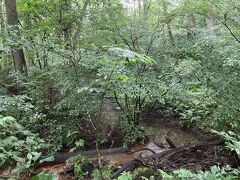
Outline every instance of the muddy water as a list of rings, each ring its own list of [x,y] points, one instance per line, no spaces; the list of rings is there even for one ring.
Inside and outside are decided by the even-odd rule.
[[[152,123],[147,125],[143,125],[148,129],[150,141],[154,142],[162,147],[167,147],[168,145],[166,141],[166,138],[170,138],[177,147],[192,143],[198,143],[197,137],[194,134],[187,131],[184,131],[178,128],[174,128],[170,127],[162,126],[158,123]],[[119,110],[117,110],[117,106],[115,101],[109,98],[105,98],[104,101],[102,116],[105,121],[109,123],[113,123],[113,122],[118,120],[119,118]]]
[[[101,157],[101,159],[110,163],[116,166],[121,166],[130,161],[141,154],[142,157],[147,156],[152,154],[154,152],[152,152],[148,150],[142,150],[145,148],[150,149],[156,153],[159,153],[169,148],[169,146],[167,142],[166,143],[166,138],[170,138],[177,147],[179,147],[188,144],[194,143],[198,143],[197,136],[192,133],[188,131],[184,131],[178,128],[173,128],[162,126],[158,124],[151,124],[149,125],[144,125],[146,130],[147,129],[149,133],[148,137],[149,137],[150,142],[146,144],[136,144],[130,148],[128,152],[111,155],[109,155]],[[65,173],[65,164],[56,164],[58,165],[51,166],[47,166],[43,167],[40,171],[47,173],[56,175],[56,180],[60,180],[67,179],[65,180],[71,179],[73,179],[66,174]],[[98,163],[98,159],[99,158],[95,157],[94,158],[90,158],[93,164]]]
[[[130,148],[129,152],[123,153],[121,154],[109,155],[103,158],[113,164],[118,165],[122,165],[136,157],[140,155],[140,153],[142,157],[150,155],[154,152],[154,153],[159,153],[166,150],[153,143],[154,142],[150,142],[144,145],[142,144],[137,144]],[[148,150],[142,150],[144,149],[148,149],[152,150],[150,151]]]
[[[140,144],[136,144],[130,148],[129,152],[116,154],[114,155],[109,155],[102,158],[117,166],[122,165],[136,157],[140,154],[143,156],[151,155],[153,153],[150,151],[140,149],[146,148],[150,149],[156,153],[159,153],[166,150],[168,147],[166,140],[166,138],[170,138],[177,147],[184,146],[182,145],[193,143],[197,143],[198,141],[196,136],[192,133],[182,130],[178,128],[173,128],[162,126],[158,124],[152,124],[144,126],[148,129],[149,135],[148,135],[150,142],[144,145]],[[118,118],[118,113],[112,102],[107,99],[104,101],[103,114],[103,119],[108,122],[115,122]],[[53,166],[51,165],[43,167],[40,171],[56,175],[58,180],[67,179],[73,179],[64,173],[65,169],[65,164],[58,164]],[[93,161],[97,159],[96,158],[92,158]]]
[[[148,150],[142,150],[145,148],[150,149],[156,153],[159,153],[168,149],[168,145],[166,141],[166,138],[170,138],[177,147],[192,143],[196,143],[198,142],[197,137],[193,134],[189,132],[187,132],[177,128],[172,128],[161,126],[158,124],[150,124],[152,125],[146,127],[148,130],[150,134],[149,133],[149,138],[150,142],[146,144],[136,144],[130,148],[128,152],[111,155],[108,155],[100,158],[116,166],[120,166],[133,159],[141,154],[141,156],[147,156],[152,154],[152,152]],[[56,175],[58,180],[66,179],[70,179],[72,178],[64,174],[64,164],[58,164],[60,165],[50,166],[44,167],[41,171],[52,174]],[[97,162],[97,158],[95,157],[96,158],[91,158],[92,162]]]
[[[158,124],[152,124],[147,126],[149,135],[148,136],[150,140],[150,141],[154,142],[159,145],[163,147],[168,147],[168,145],[166,141],[166,138],[170,138],[177,147],[179,147],[188,144],[198,143],[198,139],[197,138],[193,133],[186,131],[184,131],[178,128],[173,128],[162,126]]]
[[[170,138],[174,144],[178,147],[183,146],[189,144],[194,144],[199,142],[195,134],[192,133],[187,131],[182,130],[178,128],[173,128],[162,126],[158,124],[152,124],[150,125],[144,125],[148,131],[148,137],[150,141],[150,142],[144,145],[140,144],[137,144],[130,148],[129,152],[121,154],[110,155],[106,157],[105,158],[114,164],[121,165],[132,159],[140,154],[140,152],[142,156],[152,155],[152,152],[144,150],[140,149],[146,148],[150,149],[156,153],[159,153],[169,148],[169,144],[166,142],[166,138]]]
[[[159,153],[165,150],[166,149],[161,148],[154,143],[150,142],[144,145],[142,144],[137,144],[130,148],[128,152],[111,155],[103,156],[102,155],[101,160],[106,162],[106,161],[116,166],[121,166],[123,165],[134,158],[140,155],[144,157],[145,156],[152,155],[150,154],[154,153],[148,150],[143,150],[143,148],[148,149],[150,149],[156,153]],[[73,179],[72,178],[65,174],[65,164],[57,164],[55,165],[47,165],[38,169],[38,172],[44,172],[46,173],[55,175],[57,180],[69,179]],[[90,158],[90,162],[91,160],[93,164],[98,163],[98,158],[96,157],[92,158]]]

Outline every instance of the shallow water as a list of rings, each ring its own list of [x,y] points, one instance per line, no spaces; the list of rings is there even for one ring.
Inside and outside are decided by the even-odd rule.
[[[130,161],[134,158],[140,155],[144,157],[152,154],[153,153],[147,150],[143,150],[141,149],[146,148],[150,149],[156,153],[159,153],[165,150],[166,149],[161,148],[155,144],[151,142],[148,143],[144,145],[142,144],[137,144],[130,148],[128,152],[111,155],[103,156],[101,158],[102,160],[107,161],[111,164],[113,164],[116,166],[121,166],[125,164],[126,162]],[[65,164],[63,163],[64,164],[48,165],[47,165],[38,169],[38,172],[43,172],[56,175],[56,179],[59,180],[68,179],[72,179],[72,178],[65,174]],[[97,163],[99,158],[95,157],[94,158],[90,158],[90,161],[92,161],[92,163]]]
[[[140,155],[140,153],[142,157],[147,156],[153,154],[154,151],[156,153],[159,153],[165,150],[154,143],[152,142],[150,142],[144,145],[140,144],[138,144],[135,145],[131,148],[130,148],[129,152],[123,153],[121,154],[109,155],[103,158],[113,164],[118,165],[122,165],[136,157]],[[148,150],[143,150],[144,148],[147,149],[145,148],[152,150],[150,151]]]
[[[156,153],[159,153],[169,148],[169,144],[166,142],[166,138],[170,138],[174,144],[178,147],[180,147],[189,144],[194,144],[199,142],[197,138],[193,133],[179,129],[180,128],[172,128],[164,126],[161,126],[157,124],[152,124],[150,125],[144,125],[146,129],[147,128],[149,136],[148,137],[150,141],[150,142],[144,145],[140,144],[136,144],[132,147],[130,148],[130,152],[125,153],[121,154],[110,155],[106,157],[105,158],[114,164],[121,165],[132,159],[140,154],[140,152],[142,156],[152,155],[152,152],[144,150],[143,151],[139,151],[135,153],[130,153],[144,148],[146,148],[150,149]]]
[[[166,138],[170,138],[177,147],[179,147],[187,144],[198,143],[197,136],[192,133],[191,132],[182,130],[178,128],[173,128],[162,126],[158,124],[153,124],[149,125],[143,125],[148,129],[149,135],[148,135],[150,142],[144,145],[142,144],[136,144],[129,149],[129,152],[116,154],[112,155],[108,155],[101,158],[116,166],[120,166],[140,155],[144,157],[152,154],[152,152],[148,150],[142,150],[145,148],[150,149],[156,153],[159,153],[169,148],[169,146],[167,142],[166,143]],[[52,174],[53,174],[57,175],[57,179],[60,180],[65,179],[69,179],[70,177],[64,175],[64,164],[60,164],[58,165],[52,166],[48,166],[42,169],[42,171]],[[93,158],[90,159],[94,162],[97,161],[97,157]]]
[[[157,123],[151,123],[142,125],[145,126],[145,129],[148,129],[150,142],[151,141],[162,147],[168,147],[168,145],[166,141],[166,138],[170,138],[177,147],[192,143],[198,143],[197,136],[192,133],[188,132],[190,131],[185,131],[178,128],[162,126],[161,124]],[[107,98],[105,98],[104,101],[103,112],[103,116],[106,121],[111,122],[115,121],[119,119],[119,114],[117,108],[116,110],[116,105],[115,101]]]
[[[168,147],[169,146],[167,142],[166,143],[166,138],[170,138],[174,144],[178,147],[188,144],[191,144],[198,143],[197,137],[194,134],[187,131],[182,130],[178,128],[173,128],[162,126],[156,124],[152,124],[151,126],[148,125],[149,130],[149,134],[148,136],[150,140],[150,141],[154,142],[159,145],[164,147]]]

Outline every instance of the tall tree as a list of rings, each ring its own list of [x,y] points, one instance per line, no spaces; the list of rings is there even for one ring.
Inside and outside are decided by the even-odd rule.
[[[3,9],[3,5],[2,0],[0,0],[0,25],[2,37],[1,36],[1,41],[3,41],[4,25],[4,18],[3,13],[4,15]]]
[[[211,35],[215,35],[214,27],[216,26],[216,21],[214,17],[210,15],[208,16],[207,16],[205,20],[206,20],[206,25],[208,30],[208,34]]]
[[[2,0],[0,2],[0,25],[1,31],[0,32],[1,38],[0,39],[0,43],[3,44],[4,40],[4,35],[3,37],[4,31],[4,25],[3,10],[3,5]],[[3,60],[3,55],[4,54],[0,53],[0,70],[2,69],[3,65],[3,61],[1,61],[2,58]]]
[[[211,12],[207,12],[209,13],[207,14],[205,19],[206,25],[208,32],[209,35],[211,36],[215,35],[215,31],[214,28],[216,25],[216,19],[212,13]],[[208,0],[206,0],[207,3],[210,7],[210,1]]]
[[[147,16],[149,9],[152,3],[152,0],[143,0],[143,5],[145,18]]]
[[[167,0],[163,0],[162,3],[163,7],[163,11],[166,17],[168,18],[166,19],[167,23],[166,26],[167,24],[167,30],[169,38],[170,41],[173,46],[174,44],[174,39],[173,34],[171,29],[170,20],[168,16],[168,1]]]
[[[17,39],[20,40],[20,37],[18,23],[18,16],[17,11],[16,0],[5,0],[6,12],[7,22],[10,28],[9,29],[9,34],[11,38],[13,38],[17,37]],[[14,65],[15,71],[18,72],[23,73],[27,73],[27,69],[26,62],[24,55],[23,49],[21,48],[12,48],[11,51],[12,60]],[[16,35],[17,32],[17,36]]]
[[[195,35],[194,28],[196,28],[196,23],[195,18],[192,12],[188,13],[188,28],[189,26],[188,36],[191,37]]]

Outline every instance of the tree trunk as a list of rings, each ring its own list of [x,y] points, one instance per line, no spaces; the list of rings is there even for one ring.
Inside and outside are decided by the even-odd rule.
[[[209,12],[206,16],[205,20],[207,29],[208,30],[208,34],[211,36],[215,35],[215,33],[214,28],[216,24],[216,20],[212,14],[210,13]],[[210,7],[210,3],[209,1],[211,0],[205,0]]]
[[[211,36],[215,35],[214,26],[215,28],[216,23],[215,18],[211,16],[207,16],[205,20],[206,20],[206,25],[208,30],[208,34]]]
[[[167,30],[169,38],[170,41],[173,46],[174,44],[174,39],[170,24],[170,20],[167,19]],[[165,14],[166,17],[168,14],[168,12],[167,1],[165,0],[162,1],[163,5],[163,10]]]
[[[141,13],[141,5],[142,1],[140,0],[138,0],[138,5],[139,13]]]
[[[24,18],[24,29],[28,31],[30,31],[32,28],[32,23],[33,25],[31,15],[30,4],[27,5],[27,6],[29,9],[26,13],[26,18]],[[36,52],[36,58],[34,58],[34,51],[32,50],[30,51],[27,52],[29,53],[25,53],[25,58],[28,63],[29,66],[34,66],[36,67],[35,59],[38,59],[38,55]],[[32,43],[32,44],[35,48],[33,49],[37,49],[36,48],[35,44],[34,39],[32,36],[28,36],[30,37],[27,37],[28,41]],[[34,50],[36,51],[38,50]]]
[[[6,12],[7,22],[10,27],[9,32],[10,38],[16,38],[20,41],[20,37],[18,25],[18,17],[16,4],[16,0],[5,0]],[[27,73],[27,68],[25,59],[23,49],[12,48],[11,51],[12,59],[15,69],[16,72],[25,73]],[[17,31],[17,35],[15,34]]]
[[[152,0],[143,0],[144,14],[145,18],[147,18],[147,15],[152,2]]]
[[[3,5],[2,0],[0,0],[0,21],[1,35],[1,42],[3,45],[4,39],[4,20],[3,13],[4,15],[3,9]]]
[[[189,13],[188,18],[188,23],[190,28],[195,28],[196,26],[195,18],[193,14],[191,13]]]
[[[68,49],[69,49],[70,43],[71,40],[70,40],[72,28],[72,23],[66,22],[64,19],[66,15],[66,13],[71,12],[71,1],[69,0],[62,0],[60,4],[59,19],[59,23],[61,31],[61,34],[63,38],[65,44],[65,48]]]
[[[144,13],[145,17],[147,15],[148,5],[148,1],[147,0],[143,0],[143,5]]]
[[[90,5],[90,0],[85,0],[84,4],[82,8],[80,18],[79,16],[79,21],[78,21],[79,23],[76,29],[76,32],[74,33],[72,41],[74,42],[72,42],[73,44],[73,49],[75,49],[77,45],[78,42],[77,41],[78,38],[76,37],[79,37],[82,29],[83,21],[84,18],[86,14],[88,6]]]
[[[0,24],[1,32],[0,30],[1,35],[0,33],[1,37],[1,40],[0,42],[3,46],[4,42],[4,24],[3,11],[3,7],[2,0],[0,0]],[[3,68],[3,62],[4,61],[0,61],[0,70],[4,69]],[[2,60],[3,58],[3,53],[0,53],[0,59]]]
[[[192,14],[194,13],[189,13],[188,16],[188,25],[189,29],[188,33],[188,37],[190,37],[190,38],[194,36],[195,35],[194,28],[196,28],[196,24],[194,15]]]
[[[148,0],[138,0],[138,3],[139,13],[141,16],[142,12],[143,9],[143,13],[146,18],[148,11],[148,10],[151,3],[151,0],[150,1]]]

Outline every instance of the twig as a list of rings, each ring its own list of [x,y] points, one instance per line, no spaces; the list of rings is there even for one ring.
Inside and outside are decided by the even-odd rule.
[[[240,43],[240,39],[236,37],[236,35],[232,32],[231,28],[227,25],[227,13],[225,13],[224,16],[224,20],[223,25],[227,28],[230,33],[238,43]]]

